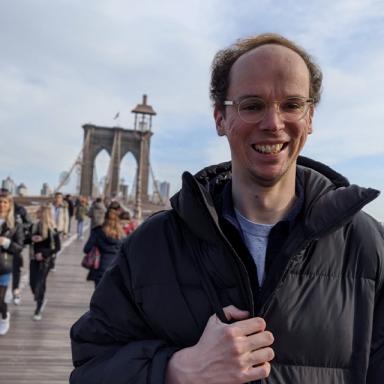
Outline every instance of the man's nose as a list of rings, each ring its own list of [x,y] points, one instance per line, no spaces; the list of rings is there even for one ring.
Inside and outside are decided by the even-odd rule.
[[[279,106],[275,103],[271,103],[266,109],[265,114],[263,118],[260,123],[260,128],[264,130],[269,130],[276,131],[284,128],[284,122],[280,114],[279,110]]]

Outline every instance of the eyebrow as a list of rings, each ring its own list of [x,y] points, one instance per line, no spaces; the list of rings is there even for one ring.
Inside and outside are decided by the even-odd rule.
[[[267,100],[265,98],[257,94],[244,94],[246,95],[242,95],[237,98],[233,99],[234,100],[239,102],[245,99],[252,98],[258,98],[263,100]],[[296,95],[290,95],[286,96],[280,100],[292,99],[297,98],[307,99],[311,97],[310,96],[306,96],[300,95],[294,94]]]

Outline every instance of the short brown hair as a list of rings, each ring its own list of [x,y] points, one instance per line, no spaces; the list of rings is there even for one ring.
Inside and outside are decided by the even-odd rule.
[[[229,86],[230,76],[230,71],[233,65],[239,57],[257,47],[269,44],[281,45],[290,49],[297,53],[304,61],[308,68],[310,76],[310,86],[309,95],[314,101],[316,106],[320,100],[322,79],[322,72],[320,68],[315,62],[309,53],[292,41],[278,34],[272,33],[267,33],[240,39],[230,46],[217,52],[212,63],[211,72],[210,96],[214,106],[222,110],[224,109],[224,102],[226,99]]]

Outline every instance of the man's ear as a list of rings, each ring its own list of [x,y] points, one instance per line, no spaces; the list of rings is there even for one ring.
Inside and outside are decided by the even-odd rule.
[[[217,133],[219,136],[223,136],[225,135],[225,131],[224,122],[225,119],[223,115],[223,111],[221,111],[216,105],[214,108],[214,117],[216,125],[216,129]]]

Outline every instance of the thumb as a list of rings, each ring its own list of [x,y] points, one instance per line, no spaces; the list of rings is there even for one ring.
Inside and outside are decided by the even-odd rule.
[[[233,305],[229,305],[231,306],[224,307],[223,310],[224,313],[228,321],[235,320],[235,321],[239,320],[243,320],[249,318],[249,311],[239,309]]]

